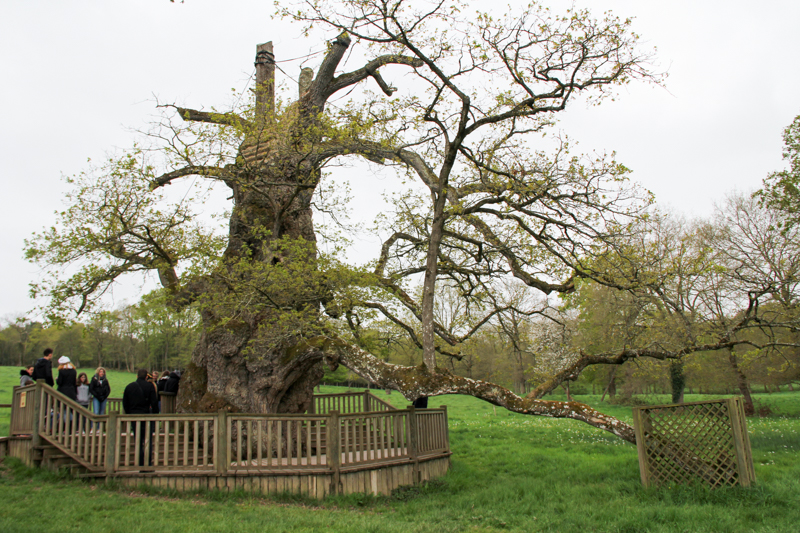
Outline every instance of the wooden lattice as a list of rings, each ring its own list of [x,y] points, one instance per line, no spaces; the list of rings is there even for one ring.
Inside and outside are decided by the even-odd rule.
[[[668,486],[678,484],[705,483],[713,488],[734,485],[748,486],[755,481],[751,451],[742,402],[740,398],[670,405],[639,407],[633,410],[641,477],[644,486]]]

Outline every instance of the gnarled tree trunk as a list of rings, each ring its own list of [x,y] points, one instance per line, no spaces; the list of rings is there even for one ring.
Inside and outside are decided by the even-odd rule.
[[[322,378],[321,353],[294,354],[291,349],[306,335],[317,335],[314,324],[319,315],[321,300],[311,292],[287,285],[285,272],[294,268],[313,271],[316,257],[316,239],[312,218],[311,199],[320,174],[320,165],[308,156],[304,148],[317,142],[309,132],[318,112],[308,96],[285,111],[280,128],[276,124],[274,101],[274,62],[271,43],[258,46],[256,60],[257,80],[255,121],[246,127],[236,164],[225,181],[232,190],[234,206],[230,220],[228,244],[221,269],[204,282],[201,298],[202,334],[179,390],[178,410],[206,412],[221,408],[247,412],[295,413],[306,411],[312,400],[313,389]],[[300,314],[305,321],[302,330],[286,331],[282,324],[287,310]],[[272,278],[269,268],[283,268],[284,277]],[[260,304],[253,305],[253,299],[261,292]]]

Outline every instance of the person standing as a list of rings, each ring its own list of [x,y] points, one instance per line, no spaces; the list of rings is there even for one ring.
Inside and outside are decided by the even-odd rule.
[[[32,377],[34,381],[44,379],[48,385],[52,387],[55,385],[52,373],[52,365],[51,361],[53,357],[53,350],[49,348],[44,350],[44,357],[37,360],[34,366],[34,371]]]
[[[155,387],[148,380],[148,373],[146,369],[140,369],[137,373],[137,380],[126,386],[123,394],[122,403],[125,414],[131,415],[142,414],[159,414],[158,397]],[[137,466],[145,466],[145,457],[147,422],[146,419],[135,423],[130,426],[133,432],[139,434],[139,447],[140,449]],[[151,456],[150,450],[147,451],[148,461]]]
[[[76,371],[69,357],[63,356],[58,359],[58,376],[56,382],[58,386],[58,391],[73,400],[77,402],[77,387],[76,389],[77,378]]]
[[[169,374],[169,378],[166,383],[164,388],[164,392],[173,393],[177,394],[179,389],[179,384],[181,376],[180,371],[176,370]]]
[[[88,411],[90,402],[89,384],[87,374],[83,372],[78,375],[76,386],[77,402]],[[80,425],[81,431],[86,431],[87,419],[86,415],[80,414]],[[89,423],[89,429],[93,429],[90,421]]]
[[[110,394],[110,385],[106,376],[106,370],[102,367],[98,367],[89,385],[89,392],[93,399],[93,411],[95,415],[105,415],[107,400]]]
[[[86,409],[89,409],[90,400],[89,383],[87,375],[84,371],[78,375],[76,387],[77,397],[77,402]]]
[[[26,386],[36,384],[32,377],[34,367],[30,366],[20,371],[20,386]]]
[[[161,375],[160,379],[157,382],[157,386],[158,392],[162,392],[165,390],[165,386],[170,375],[170,372],[166,369]]]
[[[76,381],[77,383],[76,371],[69,358],[64,355],[58,359],[58,375],[56,382],[58,391],[74,401],[77,401],[77,396]],[[73,429],[73,417],[72,412],[68,409],[69,415],[59,419],[62,428],[65,434],[71,434]]]

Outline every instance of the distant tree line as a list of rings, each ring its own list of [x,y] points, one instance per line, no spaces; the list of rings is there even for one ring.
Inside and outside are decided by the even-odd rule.
[[[88,321],[49,326],[24,317],[4,320],[0,325],[0,365],[11,365],[22,366],[33,363],[47,347],[54,348],[57,358],[66,354],[78,368],[93,368],[98,366],[132,372],[141,367],[152,369],[170,369],[183,367],[189,361],[192,349],[198,338],[198,319],[196,311],[191,308],[176,311],[167,306],[159,293],[155,292],[145,296],[140,302],[111,311],[102,311],[92,315]]]

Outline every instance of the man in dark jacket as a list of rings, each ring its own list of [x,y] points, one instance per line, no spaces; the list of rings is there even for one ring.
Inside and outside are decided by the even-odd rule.
[[[127,386],[124,390],[122,402],[124,410],[126,414],[159,414],[158,399],[155,389],[151,383],[147,381],[148,372],[145,368],[137,371],[137,380]]]
[[[123,408],[126,414],[159,414],[158,398],[155,387],[151,383],[147,381],[148,371],[145,369],[139,369],[137,375],[137,380],[126,387],[123,394],[122,402]],[[138,466],[145,465],[146,430],[147,426],[146,420],[131,424],[132,431],[139,434],[139,439],[140,449]],[[149,449],[147,455],[149,464],[151,455]]]
[[[55,385],[52,373],[52,365],[51,361],[53,357],[53,350],[49,348],[44,350],[44,357],[37,360],[34,366],[34,371],[32,377],[34,381],[41,379],[45,380],[47,384],[52,387]]]

